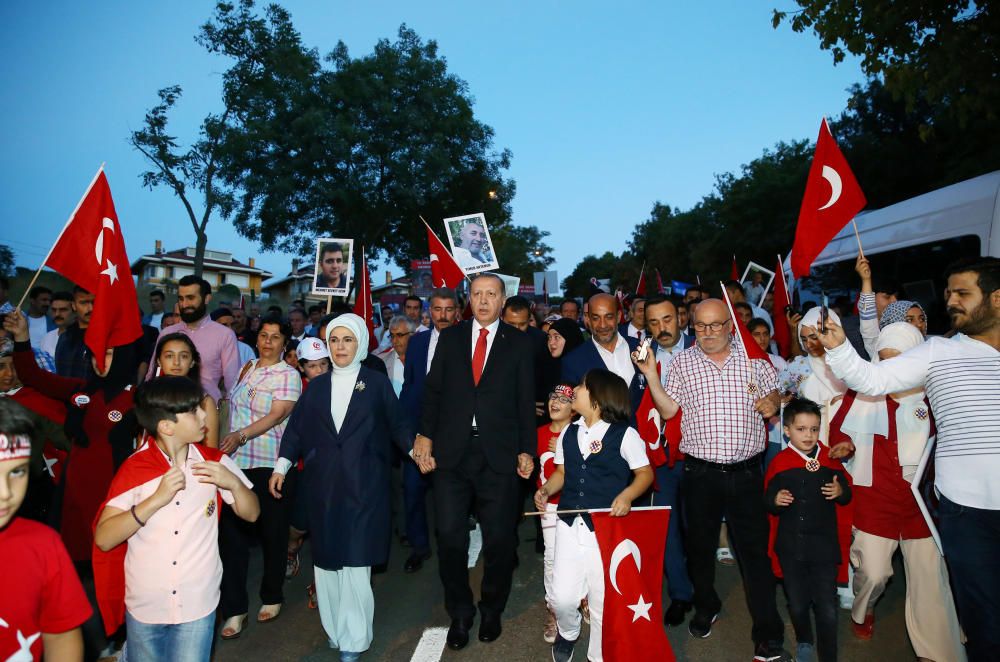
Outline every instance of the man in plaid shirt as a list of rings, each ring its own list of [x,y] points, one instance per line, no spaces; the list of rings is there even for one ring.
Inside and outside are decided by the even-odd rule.
[[[707,638],[722,606],[714,587],[715,553],[723,516],[730,527],[751,614],[755,661],[788,660],[788,656],[782,647],[784,627],[776,608],[775,582],[767,552],[768,524],[763,502],[763,462],[767,439],[765,420],[777,413],[780,404],[774,368],[765,360],[750,360],[740,345],[733,346],[733,322],[724,302],[713,298],[698,304],[693,325],[697,343],[674,359],[663,388],[657,380],[649,380],[655,404],[665,420],[683,409],[681,450],[686,458],[681,490],[687,524],[688,569],[694,588],[695,613],[688,626],[691,635]]]

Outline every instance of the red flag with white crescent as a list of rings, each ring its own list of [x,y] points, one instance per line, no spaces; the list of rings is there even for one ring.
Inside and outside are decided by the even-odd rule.
[[[780,356],[788,358],[791,350],[791,335],[786,319],[786,308],[791,305],[791,300],[789,295],[781,257],[779,254],[776,270],[776,276],[774,282],[773,299],[774,339],[778,347]]]
[[[141,336],[140,312],[124,241],[108,183],[102,167],[67,223],[44,263],[95,296],[91,317],[84,336],[85,343],[92,353],[99,370],[104,370],[106,349],[130,343]]]
[[[673,661],[675,657],[662,624],[662,595],[663,563],[667,530],[671,511],[668,507],[635,509],[623,517],[611,517],[609,512],[593,512],[591,515],[604,566],[605,584],[602,624],[602,655],[607,662],[621,662],[635,660]]]
[[[645,442],[647,457],[654,468],[667,463],[668,458],[662,443],[662,432],[663,426],[661,417],[654,403],[648,384],[644,391],[639,405],[636,412],[636,428],[641,439]],[[657,373],[661,371],[661,366],[657,362]],[[655,351],[651,346],[650,351]]]
[[[357,291],[353,312],[365,321],[369,335],[369,343],[368,352],[373,351],[379,344],[374,332],[374,316],[371,292],[371,285],[370,274],[365,256],[364,246],[362,246],[361,256],[362,260],[362,276],[360,286]]]
[[[432,277],[434,286],[454,289],[464,280],[465,276],[464,272],[434,232],[427,225],[427,231]]]
[[[661,276],[659,271],[656,268],[657,290],[658,294],[664,294],[665,290]]]
[[[737,342],[741,346],[748,360],[760,359],[771,363],[770,356],[762,350],[742,320],[736,313],[728,294],[726,288],[722,285],[722,292],[733,322],[734,332]]]
[[[809,173],[799,215],[791,258],[792,271],[795,278],[809,275],[811,264],[834,237],[866,204],[866,199],[855,177],[837,144],[824,117],[821,125],[813,160]]]

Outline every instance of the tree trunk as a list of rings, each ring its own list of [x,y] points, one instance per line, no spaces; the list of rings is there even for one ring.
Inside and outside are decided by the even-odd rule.
[[[194,275],[201,278],[203,273],[203,267],[204,259],[207,243],[207,233],[200,231],[196,233],[196,241],[194,263]]]

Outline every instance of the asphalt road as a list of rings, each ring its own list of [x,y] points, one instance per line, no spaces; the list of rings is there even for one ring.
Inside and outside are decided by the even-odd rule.
[[[426,629],[448,627],[435,556],[418,573],[406,574],[401,570],[409,550],[395,542],[387,571],[374,576],[375,608],[374,643],[362,659],[366,662],[409,662],[412,658]],[[274,623],[258,624],[253,619],[260,602],[256,596],[260,569],[259,551],[253,550],[251,572],[251,619],[240,639],[216,642],[215,662],[246,662],[250,660],[339,660],[339,652],[329,649],[317,612],[306,607],[306,586],[313,579],[307,543],[302,555],[302,572],[286,584],[286,602],[279,618]],[[549,646],[541,639],[544,616],[541,555],[535,552],[535,528],[530,521],[520,527],[519,567],[515,572],[513,590],[504,618],[501,638],[486,645],[475,640],[475,630],[468,648],[458,652],[444,650],[440,658],[444,662],[540,661],[550,659]],[[724,662],[751,660],[750,621],[737,568],[718,565],[716,585],[725,605],[709,639],[693,639],[684,626],[667,630],[677,660]],[[875,637],[867,642],[856,640],[850,630],[849,613],[841,609],[839,623],[840,661],[904,660],[915,658],[905,633],[903,606],[905,582],[898,554],[895,565],[896,575],[877,608]],[[779,606],[786,623],[785,648],[794,653],[794,635],[784,608],[784,597],[779,588]],[[577,647],[576,660],[585,660],[586,628]],[[476,592],[482,569],[481,560],[471,572]]]

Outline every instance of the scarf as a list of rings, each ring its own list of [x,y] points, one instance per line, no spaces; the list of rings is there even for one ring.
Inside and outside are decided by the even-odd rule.
[[[353,393],[357,387],[361,363],[367,356],[369,336],[366,324],[363,319],[352,313],[346,313],[337,317],[328,324],[326,341],[329,348],[329,341],[334,329],[346,329],[356,338],[357,351],[348,366],[340,367],[333,361],[331,351],[331,398],[330,409],[335,428],[339,432],[347,412]]]
[[[848,388],[846,384],[836,376],[826,363],[824,356],[816,357],[809,354],[801,337],[803,327],[811,327],[819,330],[819,326],[821,310],[818,306],[811,309],[804,314],[797,327],[797,333],[800,345],[806,354],[810,370],[810,375],[802,381],[799,387],[799,396],[813,401],[822,406],[821,429],[821,439],[829,439],[828,432],[830,421],[840,403],[835,404],[830,401],[846,392]],[[838,315],[832,310],[828,310],[828,319],[834,323],[840,325],[841,321]]]
[[[906,315],[911,308],[916,307],[923,313],[925,312],[921,305],[915,301],[901,300],[887,304],[879,321],[879,326],[880,330],[884,329],[892,324],[905,321]]]

